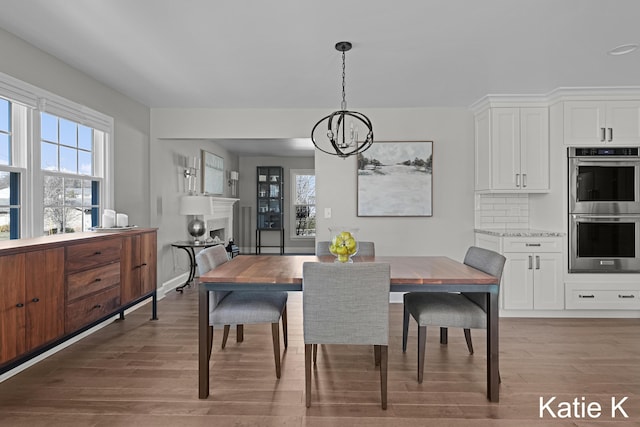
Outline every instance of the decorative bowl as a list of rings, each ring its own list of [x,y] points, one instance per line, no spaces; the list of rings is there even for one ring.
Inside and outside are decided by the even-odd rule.
[[[352,257],[358,252],[358,243],[356,237],[358,229],[347,227],[329,227],[330,235],[330,242],[329,251],[336,256],[335,262],[349,263],[353,263]]]

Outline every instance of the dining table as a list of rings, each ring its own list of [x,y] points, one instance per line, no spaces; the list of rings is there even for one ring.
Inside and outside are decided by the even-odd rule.
[[[486,356],[487,390],[487,399],[492,402],[499,402],[499,318],[498,311],[499,279],[451,258],[442,256],[353,256],[353,262],[382,262],[390,264],[390,292],[470,292],[487,294],[487,352]],[[198,293],[198,367],[199,399],[205,399],[209,396],[210,378],[207,338],[209,322],[209,299],[208,295],[210,291],[283,291],[296,292],[303,291],[302,267],[305,262],[334,262],[335,256],[295,255],[240,255],[227,262],[199,276]]]

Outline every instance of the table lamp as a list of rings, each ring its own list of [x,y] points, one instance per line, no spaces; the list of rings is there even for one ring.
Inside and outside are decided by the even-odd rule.
[[[188,232],[194,239],[194,244],[200,244],[203,242],[198,239],[206,233],[206,224],[197,216],[204,215],[209,215],[213,214],[213,205],[211,197],[205,196],[188,195],[182,197],[180,201],[180,215],[194,215],[193,219],[188,223]]]

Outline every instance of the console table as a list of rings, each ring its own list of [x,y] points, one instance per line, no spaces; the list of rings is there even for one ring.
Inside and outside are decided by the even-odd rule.
[[[191,283],[195,277],[197,265],[195,255],[196,257],[195,250],[198,249],[202,249],[218,245],[223,243],[215,242],[199,242],[197,243],[193,241],[179,241],[171,244],[171,246],[182,249],[186,251],[189,257],[190,267],[189,276],[186,282],[182,285],[177,287],[176,291],[182,293],[184,288],[191,285]]]

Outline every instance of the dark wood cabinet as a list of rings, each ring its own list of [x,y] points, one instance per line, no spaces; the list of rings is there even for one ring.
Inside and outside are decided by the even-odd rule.
[[[155,232],[147,232],[132,236],[128,236],[123,238],[121,262],[121,296],[123,304],[128,303],[152,292],[155,291],[157,270],[156,261],[157,255],[157,241]]]
[[[0,242],[0,347],[0,374],[80,333],[118,314],[123,318],[124,310],[148,298],[152,298],[152,319],[156,319],[157,238],[155,229],[141,229],[118,233],[76,233]]]
[[[27,253],[25,262],[26,272],[25,277],[27,318],[26,327],[26,351],[30,351],[61,337],[64,332],[64,322],[60,314],[64,309],[64,250],[60,248],[46,250]]]
[[[284,169],[279,166],[259,166],[257,169],[257,209],[256,240],[256,253],[260,254],[263,247],[278,247],[282,255],[284,252]],[[278,231],[279,245],[268,245],[263,243],[262,233],[266,231]]]
[[[0,256],[0,270],[2,274],[0,281],[0,365],[60,338],[64,333],[64,318],[60,315],[64,310],[64,248],[32,251],[13,255]]]

